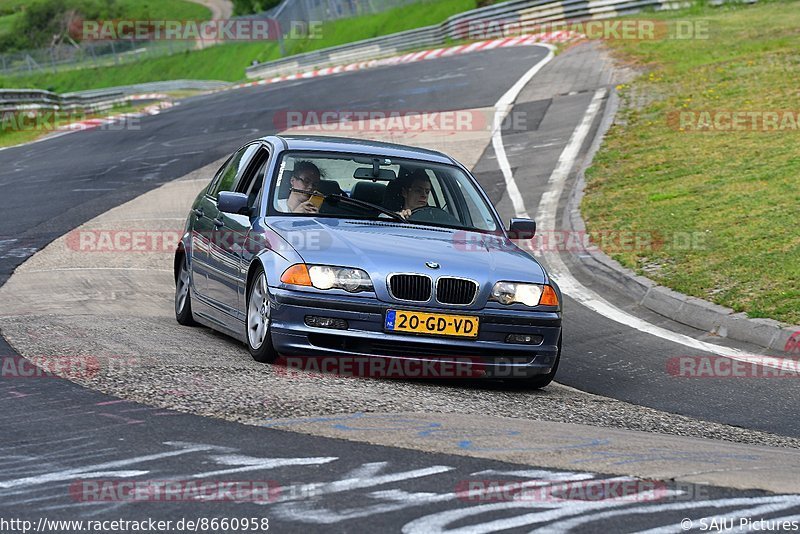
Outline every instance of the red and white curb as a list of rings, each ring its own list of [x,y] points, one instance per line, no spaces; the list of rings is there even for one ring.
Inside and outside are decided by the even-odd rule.
[[[162,101],[167,100],[170,98],[168,95],[161,93],[144,93],[142,94],[130,95],[124,98],[129,101],[146,100],[157,100]]]
[[[558,31],[481,41],[455,46],[419,51],[386,58],[353,63],[254,81],[207,92],[214,93],[241,88],[316,77],[361,70],[381,66],[389,66],[500,48],[519,46],[530,46],[542,43],[558,43],[562,44],[584,39],[585,35],[572,31]],[[121,122],[134,118],[156,115],[174,106],[167,95],[159,93],[146,93],[126,97],[126,101],[151,100],[162,100],[137,112],[119,114],[101,118],[89,119],[60,126],[57,130],[61,135],[76,131],[81,131]]]
[[[77,131],[90,129],[112,124],[123,122],[130,119],[148,116],[157,115],[164,110],[171,108],[174,104],[168,101],[163,101],[146,107],[139,111],[135,112],[119,114],[101,118],[89,119],[60,126],[57,130],[62,131]],[[153,98],[138,98],[138,100],[149,99]],[[137,100],[137,98],[130,98],[130,100]],[[163,98],[167,95],[159,95]]]
[[[559,31],[482,41],[450,47],[420,51],[382,59],[358,62],[340,66],[328,67],[306,72],[279,76],[236,85],[222,90],[242,88],[300,79],[304,79],[366,69],[371,67],[402,64],[480,51],[517,46],[529,46],[544,43],[565,43],[583,39],[584,35],[576,32],[568,31]]]

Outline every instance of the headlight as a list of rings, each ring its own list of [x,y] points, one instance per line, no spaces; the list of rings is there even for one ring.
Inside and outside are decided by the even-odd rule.
[[[308,269],[311,283],[315,288],[324,290],[333,289],[342,289],[349,292],[372,291],[373,287],[370,277],[366,272],[360,269],[343,267],[325,266],[309,266]]]
[[[507,282],[497,282],[493,287],[490,299],[503,304],[508,305],[515,303],[520,303],[532,307],[539,305],[545,305],[558,306],[558,299],[556,293],[550,285],[545,286],[534,284]]]

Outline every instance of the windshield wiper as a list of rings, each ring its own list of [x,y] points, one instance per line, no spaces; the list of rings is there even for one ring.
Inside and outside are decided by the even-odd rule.
[[[373,203],[336,194],[331,194],[323,197],[334,205],[338,202],[343,202],[352,204],[361,207],[376,210],[391,217],[396,220],[404,222],[407,222],[405,218],[398,213]]]

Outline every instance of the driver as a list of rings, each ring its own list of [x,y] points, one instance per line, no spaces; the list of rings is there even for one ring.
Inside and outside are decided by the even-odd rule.
[[[310,201],[311,196],[299,191],[315,191],[318,187],[320,183],[322,174],[319,168],[312,162],[305,160],[296,163],[290,180],[292,189],[287,199],[278,199],[277,204],[279,210],[284,212],[301,213],[318,213],[319,209],[315,204]]]
[[[404,201],[403,209],[398,213],[408,220],[413,210],[423,207],[428,206],[428,200],[432,187],[430,178],[423,169],[417,169],[408,175],[408,185],[403,187],[400,193]]]

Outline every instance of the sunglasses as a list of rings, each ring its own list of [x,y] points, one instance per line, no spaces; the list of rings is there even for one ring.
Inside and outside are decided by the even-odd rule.
[[[292,178],[297,180],[300,181],[307,186],[310,186],[315,187],[319,185],[320,181],[321,180],[315,180],[307,178],[300,177],[293,174]]]

